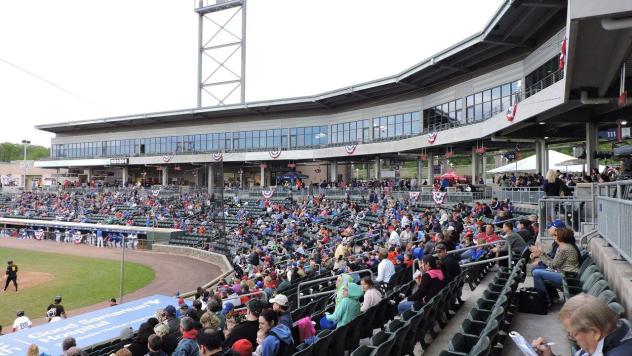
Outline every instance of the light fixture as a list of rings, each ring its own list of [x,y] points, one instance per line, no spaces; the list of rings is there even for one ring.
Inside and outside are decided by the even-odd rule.
[[[628,124],[627,120],[622,120],[621,123],[622,126],[624,126]]]
[[[545,122],[540,122],[537,124],[541,125],[545,125]]]
[[[547,136],[544,137],[545,141],[546,140],[550,138]]]

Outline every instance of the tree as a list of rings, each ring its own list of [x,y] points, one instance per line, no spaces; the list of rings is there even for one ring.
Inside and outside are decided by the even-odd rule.
[[[23,145],[6,142],[4,143],[0,143],[0,161],[6,162],[19,160],[23,160]],[[42,146],[34,145],[29,145],[27,149],[27,160],[38,160],[48,158],[50,157],[50,149]]]

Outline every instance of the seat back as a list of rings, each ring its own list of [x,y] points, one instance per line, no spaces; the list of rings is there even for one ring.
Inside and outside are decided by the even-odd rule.
[[[606,281],[602,279],[598,281],[592,286],[588,292],[588,294],[589,294],[593,296],[598,296],[602,292],[609,288],[607,281]]]
[[[616,301],[616,297],[615,293],[611,290],[609,289],[605,289],[607,290],[602,291],[598,296],[599,299],[604,302],[604,303],[609,304]]]
[[[491,350],[491,346],[490,339],[487,337],[482,337],[476,344],[469,353],[470,356],[485,356],[490,354]]]

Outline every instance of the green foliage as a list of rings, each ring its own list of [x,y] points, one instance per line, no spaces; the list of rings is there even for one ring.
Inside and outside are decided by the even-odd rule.
[[[18,278],[18,285],[25,282],[25,272],[45,272],[54,275],[53,280],[25,289],[15,294],[12,283],[6,292],[0,292],[0,325],[6,326],[9,331],[15,317],[16,309],[24,309],[26,314],[31,320],[45,317],[45,309],[56,295],[63,295],[63,306],[69,311],[108,300],[119,295],[119,280],[120,261],[107,260],[6,248],[1,248],[0,253],[0,261],[5,261],[11,257],[19,267]],[[155,278],[155,273],[151,268],[135,263],[125,263],[125,277],[124,294],[129,293],[141,288],[150,283]]]
[[[21,144],[17,144],[6,142],[4,143],[0,143],[0,161],[9,162],[9,161],[22,160],[23,158],[23,152],[24,146]],[[35,145],[29,145],[27,148],[27,160],[36,160],[48,158],[50,157],[50,152],[49,148],[41,146]]]

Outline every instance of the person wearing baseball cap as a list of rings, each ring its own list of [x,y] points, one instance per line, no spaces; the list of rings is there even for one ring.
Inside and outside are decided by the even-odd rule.
[[[63,305],[61,305],[62,297],[57,295],[54,299],[54,303],[49,305],[47,309],[47,317],[49,322],[59,321],[62,318],[66,319],[66,314]]]
[[[252,343],[249,340],[245,339],[240,339],[234,343],[232,347],[233,350],[237,352],[241,356],[251,356],[254,348]]]
[[[257,299],[252,299],[247,304],[247,309],[246,320],[231,328],[227,329],[226,339],[224,343],[224,348],[229,348],[234,347],[237,342],[245,340],[249,342],[252,348],[257,346],[256,338],[259,327],[259,317],[263,309],[263,302]]]
[[[286,295],[278,294],[269,301],[270,304],[272,304],[274,310],[278,315],[279,324],[282,324],[286,326],[291,330],[293,322],[291,314],[288,309],[289,305],[289,301]]]
[[[169,328],[169,334],[175,334],[179,332],[180,323],[180,319],[176,315],[176,308],[172,305],[168,305],[164,310],[164,314],[166,319],[165,323]]]

